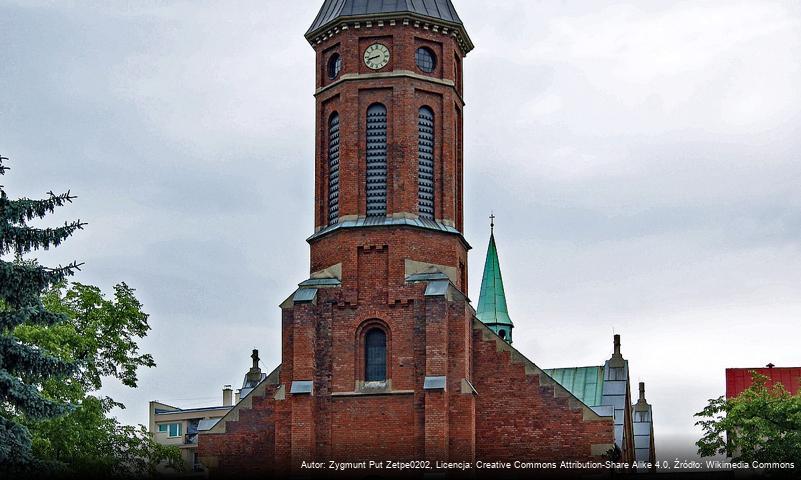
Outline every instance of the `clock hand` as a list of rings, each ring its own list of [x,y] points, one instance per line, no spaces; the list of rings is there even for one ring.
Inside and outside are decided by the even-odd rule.
[[[373,60],[381,57],[381,55],[376,55],[378,56],[375,56],[368,58],[368,61],[372,61]]]

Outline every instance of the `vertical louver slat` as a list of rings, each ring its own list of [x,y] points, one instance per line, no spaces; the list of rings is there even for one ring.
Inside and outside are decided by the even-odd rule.
[[[419,109],[418,126],[418,201],[419,215],[421,218],[434,220],[434,115],[432,110],[426,106]]]
[[[338,114],[334,112],[329,121],[328,138],[328,221],[329,225],[337,223],[339,216],[339,139],[340,123]]]
[[[387,111],[385,105],[375,104],[368,108],[367,114],[366,137],[366,216],[386,216],[387,206]]]

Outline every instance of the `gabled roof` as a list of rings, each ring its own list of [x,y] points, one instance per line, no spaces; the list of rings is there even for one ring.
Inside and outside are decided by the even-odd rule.
[[[593,407],[602,405],[603,388],[604,366],[592,366],[590,367],[579,367],[548,369],[544,370],[545,372],[588,406]]]
[[[489,325],[500,324],[513,325],[508,313],[503,282],[499,262],[497,250],[494,238],[494,234],[491,234],[486,258],[476,316],[485,324]]]
[[[308,31],[307,35],[332,23],[341,18],[348,17],[360,17],[374,15],[397,13],[410,13],[454,24],[463,25],[450,0],[325,0],[317,16]]]

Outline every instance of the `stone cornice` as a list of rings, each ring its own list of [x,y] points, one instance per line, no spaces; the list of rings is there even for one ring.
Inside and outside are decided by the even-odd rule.
[[[463,25],[407,12],[401,14],[394,12],[392,13],[343,17],[339,19],[305,35],[310,44],[314,47],[344,31],[351,29],[358,30],[362,28],[380,28],[399,25],[411,26],[452,37],[456,40],[465,55],[472,50],[474,46]]]
[[[362,80],[396,78],[410,78],[452,88],[461,102],[463,108],[466,104],[456,88],[455,83],[451,80],[446,80],[424,75],[408,70],[393,70],[395,71],[360,74],[361,73],[351,73],[343,75],[333,83],[317,89],[313,95],[316,97],[344,83],[351,81]]]

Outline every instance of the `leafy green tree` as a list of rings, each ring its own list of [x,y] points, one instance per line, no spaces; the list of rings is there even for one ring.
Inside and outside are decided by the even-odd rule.
[[[145,336],[150,329],[147,314],[142,311],[142,305],[135,296],[135,290],[123,283],[114,286],[114,299],[107,299],[98,287],[79,283],[60,282],[42,296],[43,303],[48,310],[64,316],[68,320],[52,326],[25,324],[16,327],[15,334],[21,340],[44,349],[65,360],[76,365],[76,371],[68,378],[44,382],[44,389],[49,396],[67,401],[80,401],[89,393],[101,389],[103,377],[116,378],[126,386],[135,388],[137,384],[137,369],[141,367],[154,367],[155,363],[151,355],[140,353],[137,341]]]
[[[59,195],[50,192],[48,198],[39,200],[24,198],[11,201],[0,185],[0,470],[32,462],[30,434],[20,421],[24,419],[43,419],[55,417],[66,412],[69,405],[47,397],[38,386],[43,382],[65,377],[74,371],[70,363],[36,346],[27,344],[14,335],[15,328],[24,323],[43,326],[56,325],[66,320],[64,315],[46,310],[40,295],[51,286],[63,280],[80,267],[76,264],[55,268],[49,268],[36,264],[3,260],[1,256],[13,253],[19,256],[35,250],[55,247],[85,225],[78,220],[56,228],[35,228],[28,225],[31,220],[42,218],[75,199],[69,192]],[[0,175],[4,175],[9,168],[2,163],[8,159],[0,156]]]
[[[702,418],[695,424],[702,427],[704,435],[697,443],[699,455],[704,456],[722,455],[731,456],[734,461],[756,462],[793,462],[797,465],[801,465],[801,393],[792,396],[780,382],[770,386],[768,377],[752,372],[753,382],[751,386],[735,398],[729,399],[722,397],[710,400],[706,408],[694,416]]]
[[[33,438],[33,452],[36,457],[47,463],[48,471],[111,478],[130,477],[137,478],[154,474],[156,466],[163,462],[176,467],[180,466],[180,451],[175,447],[166,447],[154,442],[144,426],[134,427],[120,424],[111,414],[113,409],[125,407],[109,398],[90,395],[102,387],[104,378],[115,378],[128,387],[137,387],[137,369],[156,365],[151,355],[140,353],[137,341],[145,336],[150,329],[147,315],[130,287],[123,283],[114,286],[114,297],[108,300],[96,286],[62,282],[43,295],[43,303],[49,310],[67,316],[67,321],[51,326],[23,324],[17,327],[15,334],[26,343],[39,346],[72,363],[78,368],[67,379],[49,380],[41,385],[47,396],[77,405],[71,413],[55,419],[27,423]]]
[[[150,355],[140,353],[137,341],[146,335],[150,327],[133,290],[123,283],[114,287],[114,299],[107,299],[97,287],[65,281],[80,265],[74,264],[53,269],[39,265],[36,260],[24,260],[21,256],[34,250],[54,247],[85,225],[78,221],[57,228],[39,229],[28,226],[29,221],[43,217],[74,199],[70,194],[56,195],[52,193],[45,200],[10,200],[0,185],[0,476],[95,476],[107,478],[131,477],[138,478],[155,473],[155,468],[161,461],[180,466],[180,450],[157,444],[143,426],[123,426],[111,414],[114,407],[125,408],[109,398],[90,395],[100,389],[104,378],[113,377],[130,387],[137,386],[137,368],[156,365]],[[7,158],[0,157],[0,175],[8,168],[1,163]],[[1,260],[4,254],[15,254],[12,261]]]

